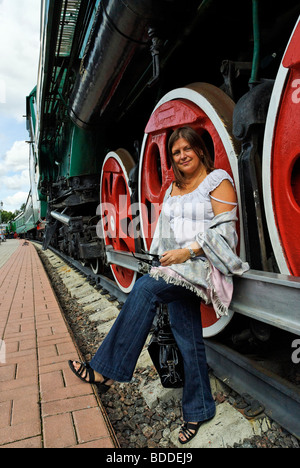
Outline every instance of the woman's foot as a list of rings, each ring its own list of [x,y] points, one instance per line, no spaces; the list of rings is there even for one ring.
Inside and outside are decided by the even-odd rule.
[[[88,363],[83,363],[76,361],[69,361],[69,366],[73,373],[81,380],[87,383],[96,384],[102,393],[106,392],[114,382],[113,380],[101,375],[92,369]]]
[[[191,441],[196,435],[202,423],[203,422],[185,422],[181,427],[179,433],[179,441],[181,444],[185,444]]]

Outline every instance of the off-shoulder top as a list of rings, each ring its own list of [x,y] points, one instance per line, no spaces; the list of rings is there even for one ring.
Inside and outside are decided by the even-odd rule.
[[[169,220],[170,226],[173,232],[177,243],[180,248],[184,248],[188,246],[194,241],[197,234],[205,231],[207,227],[215,215],[212,208],[211,199],[212,198],[218,201],[223,201],[214,198],[209,194],[218,187],[223,180],[228,179],[234,187],[233,181],[229,174],[224,170],[220,169],[216,169],[208,175],[195,190],[189,193],[182,195],[171,196],[171,192],[164,202],[162,210],[166,218]]]

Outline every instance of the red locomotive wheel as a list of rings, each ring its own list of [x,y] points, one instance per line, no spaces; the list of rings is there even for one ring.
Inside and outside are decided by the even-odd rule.
[[[187,87],[174,90],[167,94],[157,105],[146,127],[139,170],[139,198],[141,218],[141,230],[146,251],[150,248],[151,243],[165,193],[174,178],[167,155],[167,142],[170,135],[175,128],[186,125],[193,127],[203,138],[209,148],[214,154],[215,167],[225,169],[234,179],[238,197],[239,198],[239,184],[237,158],[238,150],[231,132],[234,103],[225,93],[215,86],[204,83],[196,83]],[[211,306],[201,307],[204,337],[213,336],[220,332],[231,320],[233,313],[218,320]],[[240,255],[244,257],[244,248],[242,223],[240,223]]]
[[[105,159],[103,164],[100,187],[100,202],[103,233],[106,245],[118,251],[135,252],[135,243],[134,236],[129,231],[132,220],[130,195],[131,191],[128,185],[128,178],[130,170],[134,167],[135,162],[126,150],[120,149],[116,152],[110,152]],[[132,289],[136,280],[136,272],[119,265],[111,265],[111,270],[118,285],[122,291],[129,293]]]
[[[300,92],[300,21],[298,21],[289,43],[276,79],[270,103],[265,132],[263,159],[263,175],[264,201],[268,227],[275,257],[281,273],[300,277],[300,246],[299,241],[300,219]]]

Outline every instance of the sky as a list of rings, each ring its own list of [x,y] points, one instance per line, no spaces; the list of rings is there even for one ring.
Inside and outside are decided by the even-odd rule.
[[[40,40],[40,18],[41,0],[0,0],[0,199],[3,203],[3,210],[13,212],[18,209],[26,202],[29,190],[29,145],[24,141],[29,140],[29,135],[26,129],[26,119],[22,116],[26,115],[26,97],[36,85],[37,80]]]

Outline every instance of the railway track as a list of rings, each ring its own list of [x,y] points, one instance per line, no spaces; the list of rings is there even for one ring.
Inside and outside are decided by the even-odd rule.
[[[228,346],[214,339],[206,339],[207,358],[208,363],[216,377],[240,395],[249,394],[257,409],[253,409],[259,414],[263,413],[276,422],[294,436],[300,439],[300,388],[283,377],[276,369],[276,361],[272,362],[272,356],[268,360],[258,354],[252,355],[242,354]],[[102,294],[108,294],[111,301],[117,301],[119,309],[128,296],[120,290],[114,281],[102,275],[97,275],[89,268],[53,248],[48,248],[79,273],[86,277],[87,281]],[[233,301],[236,305],[241,302],[241,290],[245,290],[250,281],[258,281],[254,273],[250,271],[244,285],[239,285],[237,295]],[[291,362],[292,347],[290,351],[285,348],[286,360]],[[290,329],[286,324],[289,320],[282,321],[282,330]],[[271,304],[265,314],[269,319],[265,321],[270,323],[270,314]],[[279,282],[283,288],[288,287],[281,278],[277,277]],[[295,281],[295,295],[299,290],[299,285]],[[250,309],[249,318],[253,313],[253,303]],[[294,341],[292,334],[290,344]],[[286,330],[281,332],[287,334]]]

